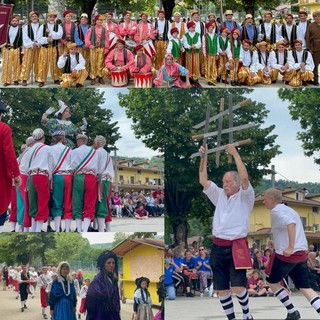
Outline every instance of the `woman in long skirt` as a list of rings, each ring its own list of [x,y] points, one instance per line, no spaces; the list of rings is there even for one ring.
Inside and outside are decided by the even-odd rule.
[[[27,309],[26,302],[28,298],[28,289],[30,280],[29,279],[29,274],[27,271],[27,266],[23,266],[22,273],[21,271],[19,278],[18,276],[19,289],[21,304],[21,312],[24,312],[25,309]]]
[[[70,267],[68,262],[62,262],[58,265],[57,272],[58,276],[52,283],[49,299],[50,311],[51,316],[52,316],[51,320],[76,320],[76,308],[77,300],[76,293],[73,281],[69,275],[70,271]]]

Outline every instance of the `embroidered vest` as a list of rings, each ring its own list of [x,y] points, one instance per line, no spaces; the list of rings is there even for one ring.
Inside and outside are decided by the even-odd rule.
[[[179,35],[180,39],[182,39],[182,38],[185,33],[185,23],[183,22],[181,22],[180,30]],[[171,29],[175,28],[176,26],[175,22],[174,21],[171,25]]]
[[[13,44],[13,49],[18,49],[16,48],[22,47],[23,41],[22,32],[22,28],[19,24],[18,29],[18,31],[15,38],[13,43],[12,46]],[[10,44],[9,33],[8,31],[7,39],[7,43],[6,47],[9,47]]]
[[[48,33],[46,31],[47,27],[48,29],[48,25],[46,22],[43,26],[43,37],[48,37]],[[59,41],[60,40],[52,40],[52,46],[54,46],[54,47],[58,45]],[[54,26],[53,31],[57,32],[58,30],[59,25],[55,23]]]
[[[271,25],[270,42],[272,44],[276,43],[276,26],[273,22]],[[263,22],[261,25],[261,33],[264,34],[263,41],[266,41],[266,34],[265,25]]]
[[[288,40],[291,47],[293,47],[293,41],[297,39],[297,26],[295,25],[292,26],[291,35],[289,40],[286,28],[286,25],[282,25],[281,30],[282,37]]]
[[[90,40],[92,45],[95,46],[96,46],[96,28],[94,27],[92,28],[91,29],[91,36]],[[102,27],[100,42],[99,48],[104,48],[105,40],[105,29],[106,28]]]
[[[169,27],[169,23],[166,19],[165,22],[163,34],[162,39],[164,40],[168,40],[168,33]],[[158,29],[158,20],[156,20],[155,23],[155,29]],[[155,39],[158,40],[159,40],[159,34],[156,34]]]
[[[85,38],[85,35],[81,26],[81,25],[80,23],[77,27],[78,31],[79,39],[84,42]],[[88,26],[88,31],[90,28],[90,26]]]
[[[253,43],[254,46],[257,42],[257,30],[256,26],[253,25],[252,28],[253,26],[253,38],[251,39],[249,39],[249,34],[246,26],[243,27],[242,38],[242,40],[247,39],[251,40]]]
[[[259,62],[261,65],[262,61],[264,65],[267,66],[268,66],[268,62],[269,54],[268,50],[266,53],[266,57],[265,60],[264,60],[260,51],[258,51],[258,56]]]
[[[229,41],[229,37],[228,39],[227,37],[225,42],[221,36],[219,38],[219,43],[221,50],[225,51],[227,49]]]
[[[63,34],[62,39],[69,41],[74,42],[74,34],[75,26],[73,22],[71,23],[70,38],[70,39],[68,38],[67,40],[67,37],[65,27],[65,22],[61,24],[63,30]]]
[[[212,55],[216,55],[218,52],[217,39],[218,37],[215,33],[212,39],[211,38],[208,33],[205,35],[206,45],[206,50],[207,54]]]
[[[234,41],[230,41],[231,49],[232,53],[232,57],[236,59],[239,59],[240,55],[241,46],[241,42],[238,40],[236,40],[236,45],[235,47]]]
[[[174,58],[179,59],[181,55],[181,52],[182,44],[180,39],[178,39],[178,44],[175,40],[171,40],[172,44],[172,52],[171,52],[174,57]]]

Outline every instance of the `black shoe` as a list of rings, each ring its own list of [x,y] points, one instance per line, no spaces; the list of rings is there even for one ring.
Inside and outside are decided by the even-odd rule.
[[[273,80],[272,82],[273,84],[276,83],[276,80]]]
[[[218,76],[217,78],[217,82],[221,82],[221,76]]]
[[[236,82],[235,81],[231,81],[231,86],[236,86]]]
[[[236,81],[236,85],[238,86],[242,86],[241,85],[240,81]]]
[[[229,83],[226,79],[221,82],[225,84],[229,84]]]
[[[315,81],[313,81],[313,85],[315,86],[319,86],[319,82]]]
[[[26,305],[24,305],[24,309],[28,309]]]
[[[194,297],[194,294],[192,292],[188,292],[187,294],[186,292],[186,297]]]
[[[21,311],[22,312],[24,312],[24,308],[22,306]]]
[[[41,315],[43,316],[43,319],[48,319],[47,315],[45,314]]]
[[[297,320],[301,319],[301,318],[300,314],[298,310],[296,310],[296,311],[292,313],[288,313],[287,316],[288,317],[284,320]]]
[[[308,82],[306,81],[302,81],[302,86],[308,86]]]
[[[47,232],[54,232],[54,231],[49,224],[47,227]]]

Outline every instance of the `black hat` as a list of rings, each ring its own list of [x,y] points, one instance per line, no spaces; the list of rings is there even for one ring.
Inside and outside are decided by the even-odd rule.
[[[150,282],[150,280],[146,277],[142,277],[144,276],[137,278],[135,281],[136,286],[139,288],[141,287],[141,283],[144,281],[148,282],[147,283],[147,287],[149,286]]]
[[[8,112],[6,105],[1,101],[0,102],[0,113]]]

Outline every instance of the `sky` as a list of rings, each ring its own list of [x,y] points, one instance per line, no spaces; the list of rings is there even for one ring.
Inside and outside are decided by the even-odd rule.
[[[301,146],[301,142],[296,138],[297,133],[300,129],[300,125],[298,121],[292,121],[287,107],[288,105],[287,101],[283,102],[278,96],[277,92],[277,88],[255,88],[249,97],[253,100],[264,103],[269,111],[270,110],[265,126],[273,124],[277,125],[273,133],[278,135],[276,142],[280,147],[282,154],[278,155],[272,160],[271,164],[275,165],[276,175],[276,180],[285,179],[302,182],[320,182],[320,175],[319,166],[315,165],[312,158],[305,157]],[[128,89],[112,89],[104,89],[106,100],[104,107],[111,109],[114,113],[113,120],[118,121],[122,138],[117,141],[116,145],[119,150],[117,155],[130,157],[138,156],[150,158],[158,153],[145,147],[143,143],[134,137],[131,127],[132,121],[126,117],[124,109],[119,107],[117,95],[119,92],[124,93],[128,92]]]

